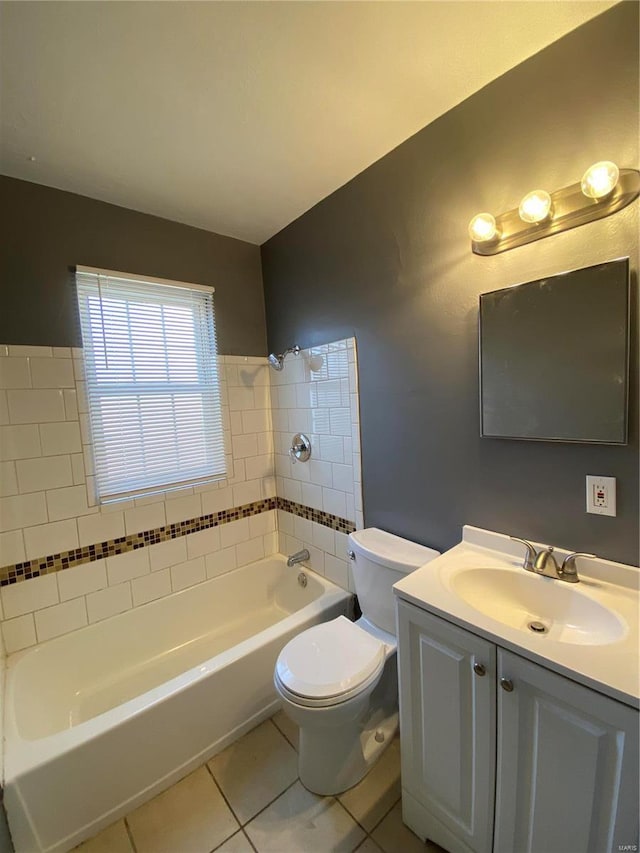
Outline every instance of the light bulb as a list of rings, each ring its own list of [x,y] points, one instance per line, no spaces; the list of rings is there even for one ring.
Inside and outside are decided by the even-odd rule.
[[[478,243],[491,241],[500,236],[499,231],[497,227],[495,218],[489,213],[480,213],[473,217],[468,226],[468,232],[471,240]]]
[[[539,223],[544,221],[550,217],[552,212],[552,202],[550,194],[543,190],[535,190],[524,196],[519,205],[519,215],[522,220],[529,223]]]
[[[605,198],[613,191],[618,181],[619,175],[619,170],[616,164],[610,161],[601,161],[591,166],[584,174],[581,181],[581,189],[584,195],[590,198],[597,199]]]

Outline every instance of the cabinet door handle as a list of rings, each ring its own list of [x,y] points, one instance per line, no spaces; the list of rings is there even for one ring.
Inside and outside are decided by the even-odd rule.
[[[473,669],[476,675],[480,676],[484,676],[486,673],[486,669],[484,665],[476,661],[473,665]]]
[[[513,682],[510,679],[502,677],[500,680],[500,687],[507,692],[512,692],[514,688]]]

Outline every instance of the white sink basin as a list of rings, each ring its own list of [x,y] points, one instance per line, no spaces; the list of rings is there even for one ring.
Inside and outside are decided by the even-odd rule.
[[[635,707],[640,705],[640,572],[637,566],[625,565],[598,557],[587,562],[578,561],[579,583],[573,584],[540,576],[524,570],[520,550],[507,535],[465,525],[462,542],[394,584],[394,593],[400,599],[476,635],[501,648],[505,648],[617,700]],[[545,631],[537,634],[528,627],[530,622],[541,622]],[[562,561],[570,551],[557,546],[554,556]],[[544,543],[532,542],[537,551],[548,546]]]
[[[578,584],[571,584],[509,568],[474,568],[463,568],[449,575],[450,590],[476,610],[503,624],[531,633],[536,633],[530,626],[531,622],[542,623],[538,626],[540,635],[565,643],[583,645],[606,645],[621,639],[626,631],[624,623],[615,612],[581,592]]]

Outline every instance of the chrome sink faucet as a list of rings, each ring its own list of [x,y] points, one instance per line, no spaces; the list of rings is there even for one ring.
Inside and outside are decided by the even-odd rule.
[[[511,536],[512,540],[522,544],[527,548],[523,563],[523,568],[528,571],[555,579],[571,583],[579,583],[579,578],[575,561],[577,557],[595,559],[596,555],[583,552],[574,552],[568,555],[559,567],[555,557],[553,546],[549,546],[537,552],[534,546],[526,540]]]

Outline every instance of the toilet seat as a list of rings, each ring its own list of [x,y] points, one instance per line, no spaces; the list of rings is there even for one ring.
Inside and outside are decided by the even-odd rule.
[[[385,664],[385,644],[344,617],[340,616],[334,620],[314,626],[293,638],[280,653],[275,668],[276,682],[291,701],[308,706],[323,707],[344,702],[359,694],[379,678]]]
[[[384,667],[384,662],[380,668],[373,673],[365,682],[356,686],[347,692],[336,696],[316,698],[310,698],[296,694],[287,689],[276,674],[274,678],[275,685],[282,698],[288,699],[290,703],[306,708],[315,709],[326,709],[336,707],[367,693],[367,689],[372,685],[377,683]]]

